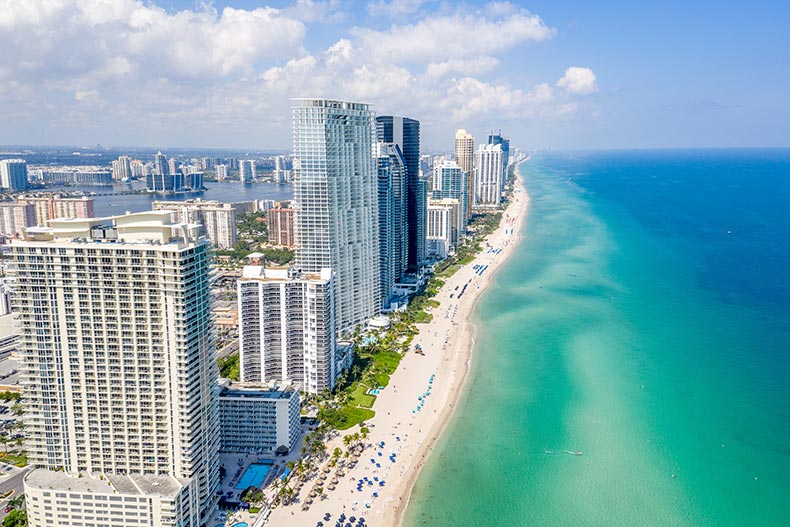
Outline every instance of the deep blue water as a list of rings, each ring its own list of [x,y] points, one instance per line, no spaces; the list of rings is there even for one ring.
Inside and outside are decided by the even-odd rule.
[[[464,400],[417,483],[406,517],[406,525],[454,526],[503,525],[641,527],[645,526],[775,527],[790,525],[790,158],[790,150],[685,150],[539,153],[519,168],[532,200],[524,239],[480,302],[474,366]],[[583,451],[583,456],[561,455],[564,450]]]

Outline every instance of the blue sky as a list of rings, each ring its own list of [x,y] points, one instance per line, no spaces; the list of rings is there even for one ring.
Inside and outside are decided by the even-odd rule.
[[[450,149],[455,128],[464,127],[481,137],[488,128],[500,128],[523,148],[604,148],[790,146],[790,4],[785,1],[727,2],[436,2],[416,0],[376,0],[352,2],[309,0],[260,2],[243,0],[202,3],[167,0],[54,0],[50,2],[0,0],[0,79],[0,111],[12,125],[0,128],[0,144],[85,144],[262,148],[288,148],[291,143],[289,97],[321,96],[370,101],[380,114],[403,114],[422,120],[424,150]]]

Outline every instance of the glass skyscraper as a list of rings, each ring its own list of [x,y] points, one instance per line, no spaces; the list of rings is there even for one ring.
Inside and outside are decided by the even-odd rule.
[[[374,139],[373,112],[367,104],[321,99],[297,99],[293,108],[295,221],[296,267],[305,272],[316,273],[327,267],[333,269],[335,284],[335,318],[339,335],[380,313],[378,206],[377,168],[372,153]]]
[[[427,182],[420,183],[419,169],[420,165],[420,124],[417,120],[404,117],[392,116],[377,116],[376,121],[377,141],[397,144],[403,155],[406,166],[407,188],[407,200],[406,221],[408,228],[408,268],[413,271],[418,269],[425,259],[425,235],[426,207],[425,190],[420,188],[426,186]]]

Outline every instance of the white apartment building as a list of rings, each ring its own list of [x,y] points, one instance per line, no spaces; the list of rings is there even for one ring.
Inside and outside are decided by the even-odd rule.
[[[23,233],[25,229],[36,224],[35,206],[27,204],[8,202],[4,202],[0,204],[0,235],[9,236],[14,236]]]
[[[228,169],[227,165],[223,164],[218,164],[215,168],[215,173],[217,181],[223,181],[228,179]]]
[[[466,207],[469,201],[469,191],[467,174],[463,171],[458,163],[453,161],[442,160],[435,164],[433,174],[433,189],[430,196],[434,199],[444,199],[449,198],[458,200],[461,210],[463,221],[458,232],[459,236],[465,232],[466,224],[466,220],[470,214]]]
[[[255,383],[281,382],[294,384],[307,393],[318,394],[334,388],[339,369],[337,364],[334,311],[334,287],[332,269],[325,268],[318,273],[301,273],[285,268],[265,268],[258,266],[245,266],[237,285],[238,290],[239,342],[241,381]]]
[[[13,305],[20,333],[21,374],[30,465],[35,469],[24,478],[29,527],[63,526],[99,527],[139,525],[193,527],[204,525],[216,506],[219,469],[218,391],[209,285],[210,243],[198,235],[198,226],[172,223],[169,212],[148,212],[105,218],[52,220],[52,227],[29,228],[23,240],[13,240],[6,253],[9,271],[14,280]]]
[[[273,454],[280,446],[292,451],[300,436],[300,397],[298,391],[286,386],[271,388],[259,385],[248,385],[240,383],[230,383],[223,379],[226,383],[221,389],[219,397],[220,413],[221,453]]]
[[[334,274],[336,328],[341,335],[380,313],[379,250],[377,184],[377,170],[372,151],[375,127],[373,123],[374,115],[368,104],[320,99],[297,99],[293,108],[295,221],[296,267],[306,272],[315,273],[330,267]]]
[[[13,191],[22,190],[26,189],[28,185],[27,165],[25,159],[4,159],[0,161],[0,187]]]
[[[501,200],[501,195],[503,190],[502,185],[503,156],[502,145],[498,144],[487,144],[480,145],[476,153],[475,180],[474,190],[475,194],[475,204],[485,206],[494,206],[499,204]]]
[[[128,181],[132,176],[131,159],[127,156],[123,155],[112,162],[112,179],[116,181]]]
[[[446,198],[439,200],[429,200],[427,209],[428,213],[428,218],[426,236],[426,245],[428,249],[428,256],[440,260],[446,258],[448,254],[457,248],[461,235],[461,229],[466,220],[462,213],[462,208],[458,199]]]
[[[204,201],[200,199],[182,201],[153,201],[152,210],[167,210],[173,212],[173,221],[183,223],[202,225],[204,233],[214,244],[218,249],[233,249],[237,241],[236,220],[236,209],[232,204],[215,201]]]
[[[239,167],[240,181],[243,183],[247,183],[251,182],[255,179],[256,173],[256,166],[254,160],[239,160]]]

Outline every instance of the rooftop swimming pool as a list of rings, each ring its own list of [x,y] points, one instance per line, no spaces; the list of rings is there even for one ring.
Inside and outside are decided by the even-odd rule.
[[[245,489],[251,486],[260,487],[264,481],[271,468],[271,463],[254,463],[249,465],[241,477],[235,488],[241,490]],[[241,524],[237,524],[232,527],[236,527]]]

